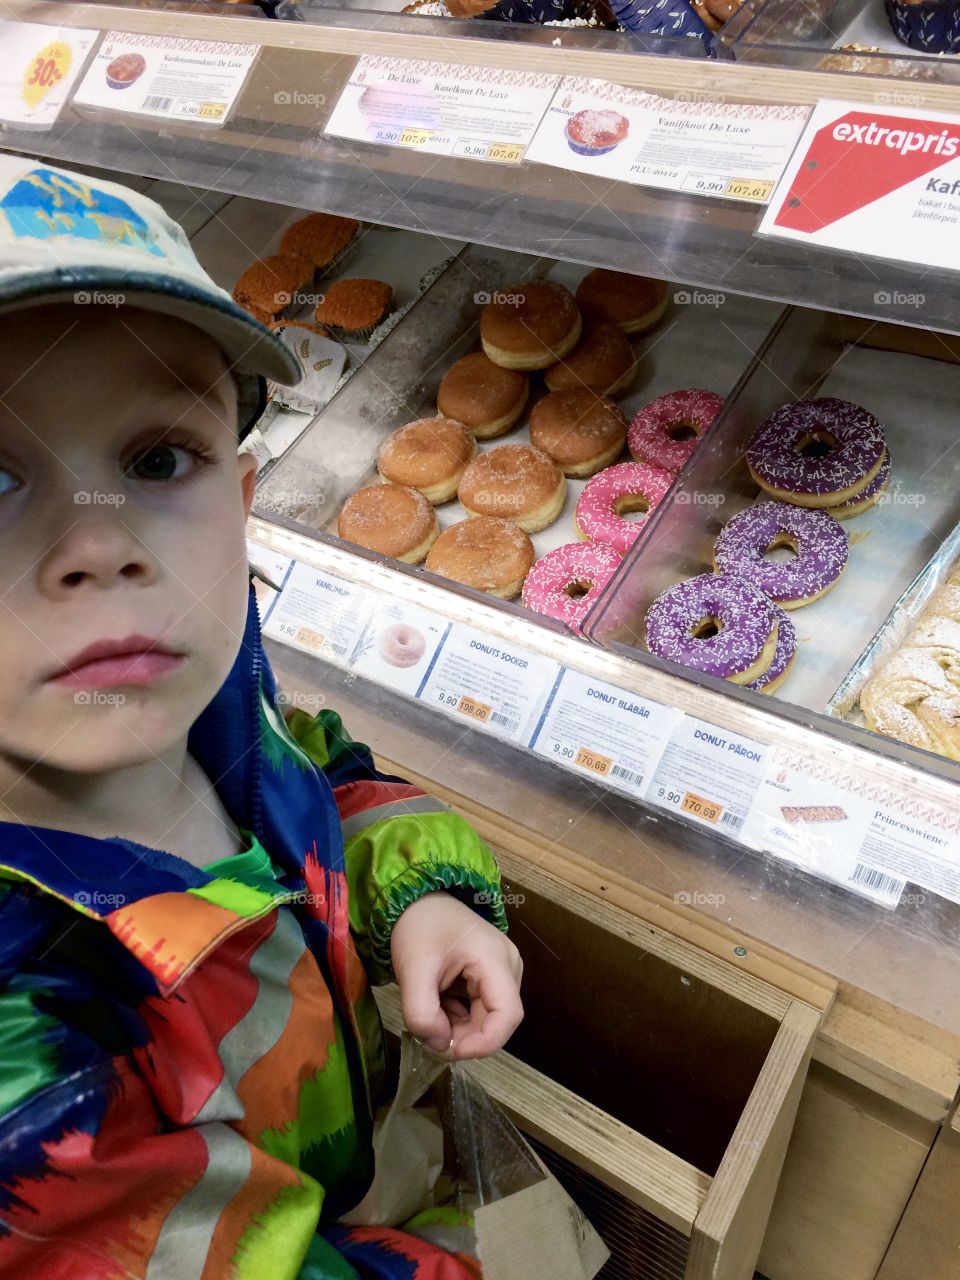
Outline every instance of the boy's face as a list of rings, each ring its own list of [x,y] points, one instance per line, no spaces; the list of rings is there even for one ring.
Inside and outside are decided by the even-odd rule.
[[[227,675],[237,653],[247,610],[247,580],[244,523],[253,492],[256,465],[250,456],[237,457],[236,391],[225,360],[209,337],[181,321],[123,306],[88,308],[63,304],[0,317],[0,758],[81,773],[138,765],[179,744]]]

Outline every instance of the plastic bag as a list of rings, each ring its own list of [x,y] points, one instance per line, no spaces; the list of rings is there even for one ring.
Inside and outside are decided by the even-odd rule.
[[[367,1196],[341,1220],[350,1225],[399,1225],[440,1245],[470,1253],[479,1260],[485,1280],[526,1280],[538,1273],[556,1280],[592,1280],[610,1253],[588,1221],[503,1112],[471,1077],[468,1065],[436,1057],[406,1032],[401,1041],[400,1075],[396,1097],[378,1119],[374,1135],[375,1177]],[[431,1211],[457,1210],[453,1226],[449,1215]]]

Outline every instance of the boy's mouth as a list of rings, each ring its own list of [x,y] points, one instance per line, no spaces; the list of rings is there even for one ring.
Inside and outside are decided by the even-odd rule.
[[[126,685],[147,685],[183,663],[184,655],[165,646],[159,640],[139,635],[133,635],[117,641],[107,640],[94,643],[72,657],[50,679],[50,683],[66,688],[105,688]]]

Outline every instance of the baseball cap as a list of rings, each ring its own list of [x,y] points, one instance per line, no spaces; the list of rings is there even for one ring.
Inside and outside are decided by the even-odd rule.
[[[280,339],[241,307],[201,268],[182,228],[155,201],[120,184],[89,177],[27,157],[0,154],[0,315],[45,302],[101,303],[117,301],[176,317],[207,333],[224,352],[237,379],[240,392],[240,438],[252,428],[265,404],[265,377],[283,385],[294,385],[302,375],[294,356]]]

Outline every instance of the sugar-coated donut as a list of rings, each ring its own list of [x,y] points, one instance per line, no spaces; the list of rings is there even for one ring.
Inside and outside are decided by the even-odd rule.
[[[482,352],[475,352],[457,361],[443,376],[437,394],[437,405],[440,415],[460,421],[471,430],[477,439],[493,438],[507,432],[520,418],[529,397],[529,379],[525,374],[496,365]]]
[[[578,542],[565,545],[548,552],[530,570],[523,587],[522,600],[527,607],[565,623],[578,632],[586,615],[607,583],[620,565],[621,557],[611,549],[600,544]]]
[[[796,632],[793,624],[787,613],[780,609],[778,613],[778,638],[774,657],[767,671],[758,679],[748,683],[746,687],[765,693],[771,693],[778,689],[789,674],[796,654],[797,644]]]
[[[636,463],[623,463],[603,470],[588,482],[578,500],[575,515],[575,526],[580,537],[609,546],[620,554],[625,554],[639,535],[645,522],[667,494],[674,477],[663,469]],[[629,513],[639,513],[642,519],[629,520],[624,517]]]
[[[778,640],[780,611],[764,594],[744,581],[724,575],[705,574],[676,584],[665,591],[651,604],[646,617],[646,640],[651,653],[714,677],[745,685],[762,678],[774,661]]]
[[[564,359],[545,370],[544,380],[548,390],[552,392],[583,388],[589,389],[600,395],[615,397],[623,393],[629,386],[636,373],[636,360],[630,343],[618,326],[606,321],[595,321],[586,327],[579,343]]]
[[[547,280],[533,280],[509,286],[497,292],[481,312],[480,333],[483,350],[492,362],[508,369],[533,370],[546,368],[567,355],[578,342],[581,332],[581,317],[572,296],[563,286]]]
[[[623,451],[626,440],[627,421],[613,400],[599,396],[585,387],[555,392],[539,401],[531,413],[529,426],[531,443],[552,459],[568,478],[584,478],[592,476],[615,461]]]
[[[629,427],[628,444],[631,454],[636,460],[676,473],[682,469],[705,433],[709,430],[723,404],[723,398],[714,393],[696,389],[674,391],[659,397],[638,411]]]
[[[766,420],[750,442],[746,454],[748,466],[757,484],[773,497],[799,505],[826,508],[835,507],[864,490],[882,468],[887,446],[883,429],[875,417],[860,405],[834,398],[801,400],[783,407]]]
[[[435,510],[420,492],[410,487],[380,484],[370,486],[353,493],[345,502],[338,517],[338,535],[346,541],[411,564],[418,564],[424,559],[439,534],[439,527]]]
[[[418,489],[430,502],[437,504],[453,499],[462,475],[476,452],[476,443],[473,435],[464,425],[452,419],[440,417],[414,421],[393,432],[381,445],[377,458],[377,468],[384,483],[404,485]]]
[[[862,513],[877,503],[888,486],[892,464],[891,454],[888,448],[880,468],[874,477],[859,492],[836,507],[825,508],[835,519],[844,520]]]
[[[381,658],[391,666],[405,668],[416,665],[422,658],[426,647],[425,637],[417,628],[405,623],[396,623],[388,626],[378,633],[375,646]]]
[[[499,517],[477,517],[462,521],[446,529],[435,542],[427,558],[425,568],[431,572],[502,599],[513,599],[520,592],[523,582],[535,559],[534,547],[528,535],[512,521]]]
[[[605,320],[617,325],[626,333],[637,334],[652,328],[662,317],[668,305],[667,284],[661,280],[598,268],[583,277],[576,291],[576,302],[585,319]]]
[[[461,480],[458,491],[459,499],[470,516],[495,515],[510,519],[529,534],[546,527],[559,517],[565,503],[567,483],[562,471],[540,450],[525,445],[502,445],[480,453],[468,467]]]
[[[714,551],[714,561],[717,572],[746,580],[786,610],[796,608],[819,598],[837,582],[848,561],[848,538],[841,525],[825,511],[772,501],[765,501],[738,513],[725,526],[717,538]],[[786,548],[795,553],[790,561],[774,562],[764,557],[776,548]]]

